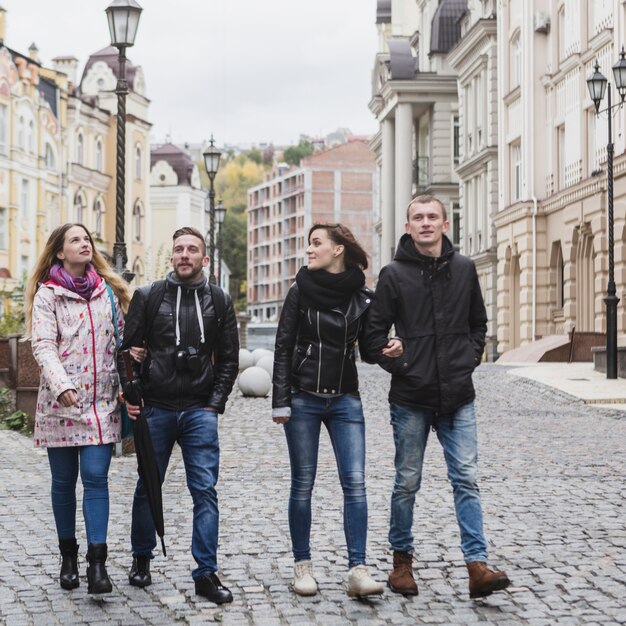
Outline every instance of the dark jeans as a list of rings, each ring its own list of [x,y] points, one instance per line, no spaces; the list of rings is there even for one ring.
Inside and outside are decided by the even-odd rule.
[[[51,497],[58,538],[67,539],[76,537],[76,487],[79,470],[83,487],[83,512],[88,543],[106,543],[109,513],[108,473],[112,456],[113,444],[71,447],[47,448],[48,456],[51,472]]]
[[[322,422],[329,433],[337,464],[344,497],[344,531],[348,549],[349,567],[365,563],[368,512],[365,485],[365,425],[360,397],[347,394],[332,398],[322,398],[302,391],[292,395],[292,411],[290,419],[284,426],[288,445],[291,467],[291,487],[288,514],[294,561],[310,560],[311,498],[316,475],[320,432]]]
[[[202,408],[183,411],[169,410],[146,406],[143,410],[146,415],[162,480],[164,479],[174,445],[177,441],[181,449],[186,473],[187,485],[193,500],[192,554],[198,567],[191,573],[194,579],[217,571],[217,550],[219,527],[218,499],[215,487],[218,479],[219,461],[218,418],[216,413]],[[156,544],[156,532],[141,479],[137,483],[133,502],[131,538],[133,556],[151,556]]]

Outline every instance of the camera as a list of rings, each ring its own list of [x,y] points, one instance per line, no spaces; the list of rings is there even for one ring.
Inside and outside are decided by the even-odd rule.
[[[175,366],[177,371],[189,371],[193,374],[197,373],[200,369],[201,364],[198,352],[195,347],[188,347],[187,349],[178,351],[175,356]]]

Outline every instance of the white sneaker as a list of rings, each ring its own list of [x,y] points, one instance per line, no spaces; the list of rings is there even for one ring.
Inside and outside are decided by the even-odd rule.
[[[372,595],[382,595],[384,592],[384,585],[376,581],[372,578],[367,570],[366,566],[361,564],[350,569],[348,575],[348,586],[347,595],[351,597],[360,597]]]
[[[316,594],[318,590],[317,583],[313,576],[312,569],[312,562],[309,560],[302,560],[304,561],[299,561],[294,564],[294,574],[293,589],[296,594],[303,596],[311,596]]]

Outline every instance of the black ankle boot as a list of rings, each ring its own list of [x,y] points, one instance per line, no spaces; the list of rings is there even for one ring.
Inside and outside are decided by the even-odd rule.
[[[150,557],[148,556],[139,555],[139,556],[133,558],[132,566],[129,572],[129,584],[140,588],[145,588],[151,584],[150,563]]]
[[[88,548],[87,557],[88,566],[87,569],[88,593],[93,594],[111,593],[112,589],[112,584],[107,572],[105,563],[107,556],[107,544],[89,544]]]
[[[78,546],[75,538],[59,539],[59,547],[62,559],[60,574],[60,585],[63,589],[70,590],[79,587],[78,561],[77,557],[78,553]]]

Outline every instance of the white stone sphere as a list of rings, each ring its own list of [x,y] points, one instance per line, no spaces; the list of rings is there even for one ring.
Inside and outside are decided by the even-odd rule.
[[[245,349],[239,349],[239,372],[246,369],[254,364],[252,354],[249,350]]]
[[[253,365],[257,365],[259,360],[263,357],[268,355],[273,356],[273,351],[262,348],[258,348],[252,351]]]
[[[261,397],[265,397],[269,394],[272,384],[271,377],[265,369],[256,366],[252,366],[243,371],[240,375],[238,382],[239,388],[244,396]]]
[[[273,372],[273,368],[274,358],[272,354],[263,356],[257,361],[256,366],[264,369],[272,378]]]

